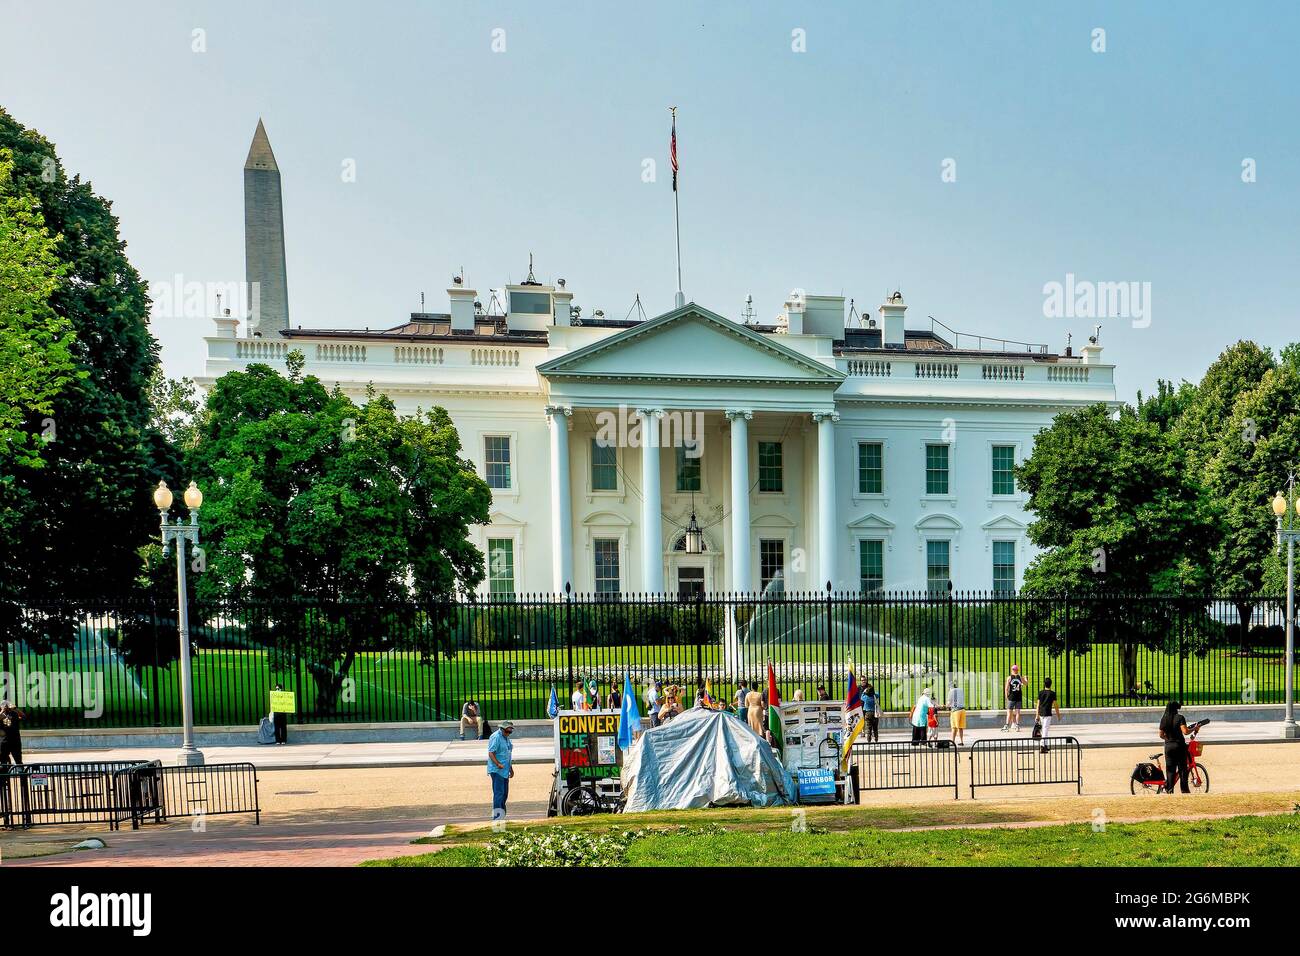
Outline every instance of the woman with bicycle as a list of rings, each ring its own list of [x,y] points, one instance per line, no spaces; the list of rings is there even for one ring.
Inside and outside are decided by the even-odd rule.
[[[1182,793],[1190,793],[1188,764],[1189,754],[1186,735],[1188,728],[1185,718],[1180,712],[1182,705],[1179,701],[1173,700],[1167,705],[1159,726],[1160,737],[1164,742],[1165,770],[1165,793],[1172,793],[1176,774]]]

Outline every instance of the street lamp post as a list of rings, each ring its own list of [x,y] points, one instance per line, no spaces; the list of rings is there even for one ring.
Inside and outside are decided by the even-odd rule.
[[[190,512],[190,522],[169,523],[169,510],[173,502],[173,494],[161,480],[153,494],[153,500],[160,513],[161,533],[164,553],[174,542],[177,562],[178,612],[178,627],[183,728],[183,744],[177,756],[178,764],[184,766],[204,765],[204,755],[194,744],[191,657],[189,634],[185,555],[185,542],[190,542],[197,547],[199,540],[198,512],[203,500],[202,494],[194,482],[190,483],[184,494],[184,501]]]
[[[1294,738],[1298,736],[1294,712],[1294,640],[1295,618],[1294,595],[1294,566],[1295,544],[1300,538],[1300,501],[1296,498],[1295,475],[1293,471],[1288,477],[1286,496],[1279,490],[1272,502],[1272,509],[1277,519],[1277,541],[1279,552],[1283,541],[1287,547],[1287,575],[1285,681],[1286,708],[1282,731],[1283,738]]]

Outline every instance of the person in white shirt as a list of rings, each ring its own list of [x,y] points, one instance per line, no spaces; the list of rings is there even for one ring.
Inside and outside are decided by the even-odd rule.
[[[587,709],[586,700],[586,695],[581,684],[578,684],[571,696],[571,705],[573,710],[583,710]]]
[[[658,682],[653,678],[647,683],[644,695],[644,699],[646,706],[646,713],[651,719],[651,726],[658,726],[658,707],[659,695]]]

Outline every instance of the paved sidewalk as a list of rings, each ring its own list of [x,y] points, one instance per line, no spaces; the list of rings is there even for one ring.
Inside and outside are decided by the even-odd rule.
[[[262,769],[361,768],[408,766],[414,767],[475,765],[486,762],[486,741],[431,741],[391,743],[301,744],[212,747],[203,749],[208,763],[249,762]],[[1128,724],[1071,724],[1068,719],[1052,723],[1051,736],[1075,736],[1084,747],[1115,747],[1150,746],[1154,753],[1161,745],[1154,723]],[[27,762],[123,760],[159,760],[168,765],[174,763],[180,740],[174,748],[157,747],[51,751],[27,748]],[[1202,732],[1207,743],[1281,743],[1280,724],[1272,721],[1225,721],[1214,721]],[[551,763],[554,759],[553,740],[545,738],[522,738],[515,741],[514,760],[521,764]],[[966,731],[966,741],[1015,738],[1016,734],[981,728]],[[905,741],[911,738],[907,730],[890,730],[881,732],[881,741]],[[1034,721],[1031,717],[1023,721],[1020,737],[1029,738]],[[946,716],[941,717],[941,739],[949,738]],[[1196,717],[1194,709],[1189,708],[1189,716]]]

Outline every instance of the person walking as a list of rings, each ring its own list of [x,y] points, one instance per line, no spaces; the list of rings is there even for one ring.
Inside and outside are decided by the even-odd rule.
[[[1164,743],[1165,769],[1165,793],[1172,793],[1176,775],[1182,793],[1190,793],[1188,774],[1188,748],[1185,735],[1188,728],[1185,718],[1180,712],[1182,705],[1180,701],[1170,700],[1160,721],[1159,730],[1160,736]]]
[[[1052,678],[1045,678],[1043,687],[1038,696],[1037,716],[1041,727],[1041,752],[1046,753],[1048,749],[1047,741],[1050,727],[1053,720],[1053,714],[1058,721],[1060,717],[1060,710],[1056,692],[1052,688]]]
[[[0,701],[0,763],[0,767],[10,764],[23,765],[20,723],[26,718],[25,712],[16,707],[8,700]]]
[[[646,707],[646,713],[649,717],[651,722],[651,726],[655,727],[659,725],[658,711],[658,705],[660,693],[659,682],[652,678],[647,684],[644,693],[644,700]]]
[[[954,746],[960,746],[964,744],[964,734],[967,724],[964,689],[960,687],[957,680],[953,679],[947,695],[947,704],[950,714],[950,720],[951,738]]]
[[[1004,692],[1007,708],[1007,719],[1002,729],[1005,733],[1013,728],[1015,732],[1019,732],[1024,688],[1024,679],[1021,675],[1019,665],[1014,663],[1011,668],[1011,672],[1004,683]]]
[[[491,781],[493,806],[492,817],[493,821],[504,820],[506,816],[510,781],[513,776],[511,736],[514,728],[513,721],[503,720],[496,731],[489,737],[487,748],[487,772]]]
[[[879,724],[882,712],[880,697],[873,684],[867,682],[863,698],[863,708],[867,723],[867,742],[879,742]]]
[[[910,721],[912,729],[911,745],[915,746],[926,742],[930,712],[933,706],[929,693],[928,688],[923,688],[912,712]]]

